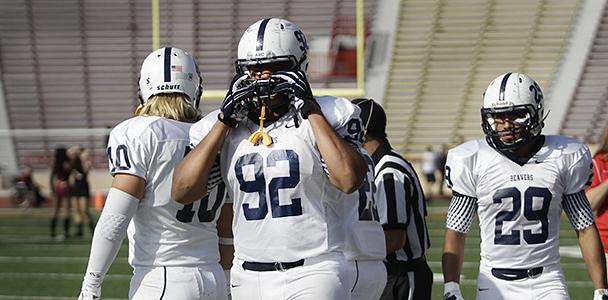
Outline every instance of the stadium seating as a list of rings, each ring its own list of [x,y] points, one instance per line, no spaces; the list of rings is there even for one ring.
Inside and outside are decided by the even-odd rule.
[[[103,165],[105,150],[105,133],[97,131],[76,130],[65,135],[50,135],[45,131],[36,135],[36,130],[103,128],[110,127],[129,117],[138,103],[136,89],[140,63],[152,48],[152,0],[130,0],[86,1],[68,0],[48,1],[2,0],[0,4],[0,67],[11,129],[32,129],[28,136],[14,136],[14,143],[18,158],[30,162],[37,168],[46,168],[49,163],[49,155],[57,144],[81,144],[94,150],[96,161]],[[195,55],[203,74],[205,90],[225,89],[234,72],[233,62],[236,56],[236,48],[241,34],[248,25],[263,17],[272,16],[284,17],[298,23],[310,39],[317,37],[331,37],[338,19],[342,17],[353,18],[355,14],[355,2],[351,0],[311,0],[307,1],[255,0],[178,0],[174,1],[160,1],[160,28],[161,46],[171,45],[188,49]],[[207,112],[217,108],[221,99],[206,99],[201,106],[202,111]],[[333,87],[332,78],[314,78],[313,87]],[[365,5],[366,16],[373,16],[376,0],[366,0]]]
[[[479,111],[481,104],[483,91],[493,78],[506,71],[518,71],[527,73],[534,77],[543,88],[547,89],[559,59],[580,1],[562,0],[536,1],[521,0],[507,1],[457,0],[446,1],[435,0],[403,0],[401,7],[401,15],[385,101],[389,125],[389,137],[395,147],[402,152],[414,154],[422,152],[429,143],[438,151],[441,144],[455,144],[461,141],[482,136]]]

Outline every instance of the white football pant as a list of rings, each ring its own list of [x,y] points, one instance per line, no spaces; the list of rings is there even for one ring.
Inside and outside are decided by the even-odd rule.
[[[350,267],[354,278],[354,284],[351,290],[351,300],[379,300],[387,283],[387,270],[382,260],[356,260],[354,261],[349,261]]]
[[[565,277],[559,264],[548,265],[543,267],[543,272],[536,276],[510,281],[497,278],[492,274],[490,267],[484,266],[480,266],[480,270],[477,282],[477,300],[568,300],[569,298],[567,287],[565,283]]]
[[[305,259],[303,265],[282,271],[258,271],[246,270],[242,268],[243,261],[235,257],[231,271],[231,295],[233,300],[350,300],[350,289],[354,282],[347,262],[342,253],[336,252],[312,258]]]
[[[147,268],[149,267],[136,267],[130,284],[129,299],[142,300],[156,299],[171,300],[228,300],[225,274],[222,268],[219,264],[208,264],[194,267],[173,267],[175,266]]]

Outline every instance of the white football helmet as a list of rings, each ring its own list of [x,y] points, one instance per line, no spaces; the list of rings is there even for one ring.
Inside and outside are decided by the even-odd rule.
[[[505,73],[494,79],[489,85],[484,93],[483,106],[481,110],[482,124],[482,128],[490,145],[499,150],[513,150],[539,136],[544,125],[544,110],[543,95],[542,91],[538,85],[532,78],[525,74],[519,73]],[[525,116],[514,121],[523,125],[523,129],[519,129],[517,133],[523,132],[519,138],[510,142],[506,142],[500,139],[501,135],[510,134],[515,136],[515,129],[508,130],[510,132],[497,131],[494,123],[495,115],[501,113],[513,113]]]
[[[276,18],[267,18],[258,21],[248,27],[241,37],[238,47],[237,59],[235,63],[237,73],[245,73],[248,67],[263,64],[282,62],[289,63],[289,69],[306,71],[308,66],[308,46],[305,35],[297,25],[287,20]]]
[[[139,80],[139,91],[140,101],[142,106],[151,96],[164,93],[184,93],[193,102],[194,106],[198,108],[199,103],[202,92],[202,78],[199,72],[198,67],[193,57],[187,52],[181,49],[172,47],[166,47],[155,50],[148,55],[142,64]]]

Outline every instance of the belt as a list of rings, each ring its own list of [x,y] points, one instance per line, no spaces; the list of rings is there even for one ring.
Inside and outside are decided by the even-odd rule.
[[[496,268],[492,268],[491,273],[497,278],[510,281],[522,279],[530,277],[534,277],[541,274],[543,271],[543,267],[535,267],[537,268],[525,269],[512,269]]]
[[[285,271],[292,268],[297,267],[304,265],[304,259],[293,262],[274,262],[270,263],[254,262],[245,261],[242,265],[243,269],[262,272],[269,271]]]

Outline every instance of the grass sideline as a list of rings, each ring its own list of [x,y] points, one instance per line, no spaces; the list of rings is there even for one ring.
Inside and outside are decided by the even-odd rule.
[[[0,299],[43,299],[47,300],[64,299],[77,299],[82,278],[86,267],[90,246],[90,234],[86,231],[84,239],[70,239],[60,242],[50,240],[48,233],[51,211],[50,209],[0,209],[0,283]],[[428,259],[435,276],[432,299],[440,299],[443,292],[440,262],[447,201],[435,201],[429,204],[429,215],[427,219],[432,246],[428,254]],[[102,294],[103,299],[126,299],[127,295],[131,269],[127,262],[128,249],[125,241],[104,282]],[[562,256],[561,262],[565,272],[571,299],[592,299],[593,287],[585,265],[581,258]],[[476,222],[468,235],[465,247],[465,261],[462,274],[464,277],[461,285],[464,299],[475,299],[475,285],[479,260],[479,230]],[[576,234],[564,216],[561,225],[561,245],[573,249],[578,249]]]

